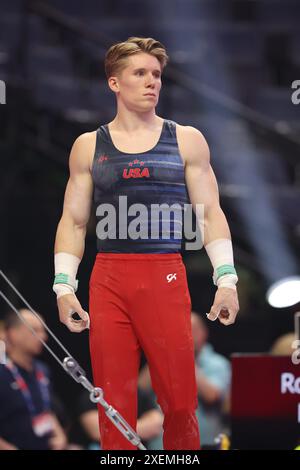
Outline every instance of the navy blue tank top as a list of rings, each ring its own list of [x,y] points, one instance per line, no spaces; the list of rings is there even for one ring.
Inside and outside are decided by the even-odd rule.
[[[184,207],[189,201],[184,174],[184,164],[179,152],[176,134],[176,122],[169,120],[164,120],[160,137],[158,143],[150,150],[145,152],[130,154],[119,151],[114,145],[107,124],[100,126],[97,131],[96,146],[92,169],[92,175],[94,186],[94,202],[96,207],[97,227],[97,252],[127,253],[175,253],[181,250],[183,234]]]

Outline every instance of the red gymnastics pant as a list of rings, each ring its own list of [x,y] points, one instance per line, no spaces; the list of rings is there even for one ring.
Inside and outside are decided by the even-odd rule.
[[[200,448],[199,426],[195,412],[197,405],[197,392],[195,374],[194,349],[191,328],[191,304],[187,283],[185,267],[180,254],[129,254],[99,253],[96,258],[90,281],[90,350],[95,386],[103,388],[105,400],[114,407],[135,431],[137,418],[137,383],[139,370],[141,349],[144,351],[149,367],[153,389],[164,415],[163,434],[164,449],[194,450]],[[114,450],[137,449],[120,432],[106,416],[103,408],[98,406],[101,446],[103,450]]]

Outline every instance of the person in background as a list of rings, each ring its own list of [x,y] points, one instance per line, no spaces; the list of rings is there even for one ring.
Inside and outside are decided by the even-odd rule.
[[[191,316],[193,341],[194,339],[195,359],[196,379],[198,394],[198,408],[196,413],[198,418],[201,423],[201,438],[203,446],[211,446],[215,444],[215,439],[219,434],[227,431],[227,427],[225,421],[224,408],[227,403],[229,396],[231,381],[231,368],[230,363],[227,358],[216,352],[208,341],[208,328],[205,322],[201,316],[193,311]]]
[[[137,432],[146,448],[153,448],[162,449],[162,432],[163,416],[158,407],[153,399],[152,394],[145,390],[138,388],[138,407]],[[100,435],[98,417],[98,413],[96,405],[90,401],[88,392],[84,391],[79,398],[78,411],[78,418],[85,435],[87,447],[90,449],[100,449],[99,443],[100,439]]]
[[[296,344],[295,344],[297,337],[296,339],[296,334],[293,332],[289,332],[277,338],[273,344],[270,350],[270,354],[277,356],[290,356],[294,353],[297,348]]]
[[[4,329],[4,325],[3,321],[0,320],[0,364],[4,364],[6,360],[6,349],[5,338]]]
[[[191,315],[192,333],[194,345],[195,361],[195,370],[198,395],[198,407],[196,411],[197,418],[201,424],[201,438],[202,446],[212,446],[216,437],[221,433],[227,430],[224,418],[223,407],[228,399],[231,380],[231,371],[230,362],[223,356],[215,352],[211,344],[207,343],[208,337],[208,329],[204,321],[198,313],[192,311]],[[155,395],[151,385],[151,379],[147,363],[142,369],[139,376],[139,386],[144,390],[152,391],[151,392],[155,398]]]
[[[9,312],[4,319],[3,337],[5,341],[7,355],[5,364],[0,364],[0,450],[64,450],[67,446],[67,438],[53,410],[51,395],[51,390],[48,367],[36,358],[41,354],[43,345],[24,324],[14,312]],[[43,325],[31,311],[26,309],[20,309],[20,313],[26,322],[42,340],[47,341],[47,336]]]

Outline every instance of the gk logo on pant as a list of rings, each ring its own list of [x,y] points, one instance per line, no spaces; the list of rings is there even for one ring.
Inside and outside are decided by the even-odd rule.
[[[166,276],[166,277],[168,281],[169,284],[174,278],[176,281],[176,274],[178,273],[171,273]]]

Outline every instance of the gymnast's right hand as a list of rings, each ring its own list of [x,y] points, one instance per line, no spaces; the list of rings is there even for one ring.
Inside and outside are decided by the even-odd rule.
[[[86,329],[90,327],[90,321],[88,313],[85,311],[83,309],[75,294],[65,294],[58,298],[57,301],[58,308],[60,321],[72,332],[79,333]]]

